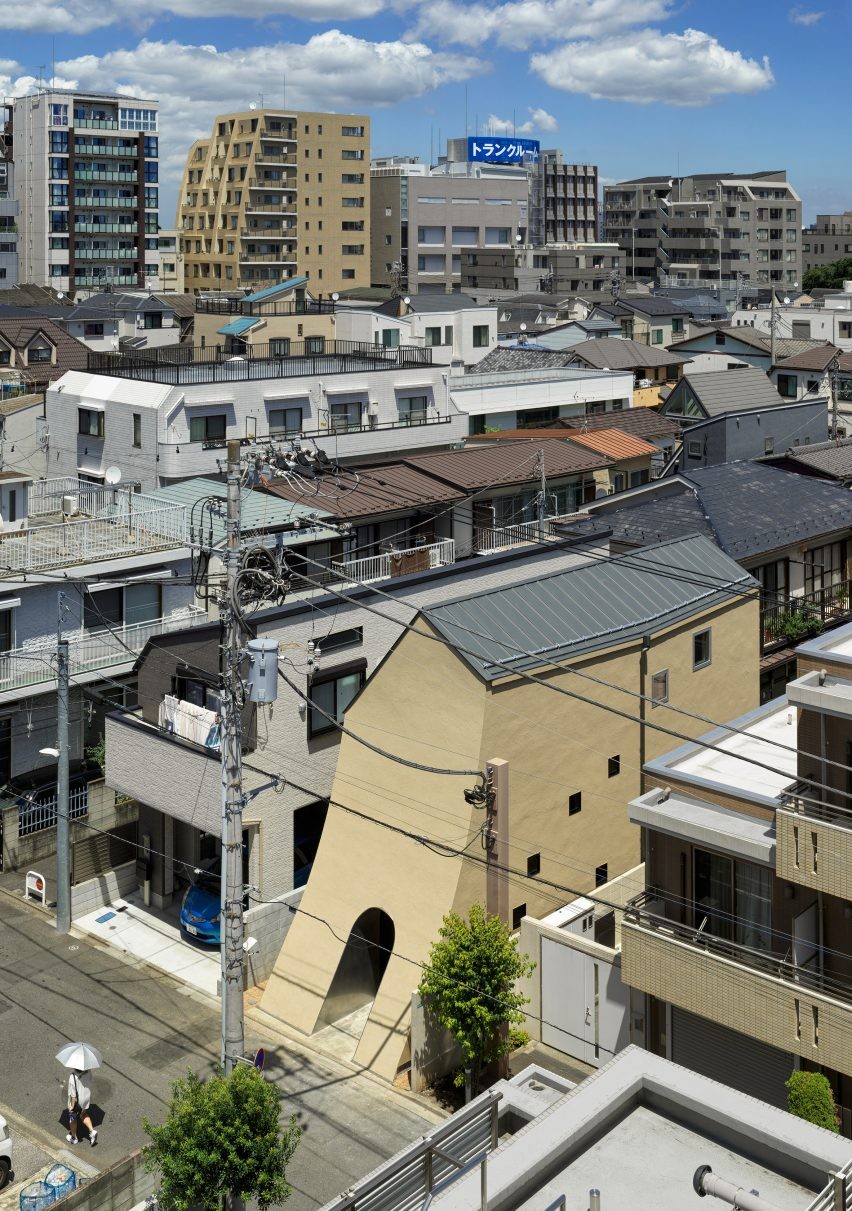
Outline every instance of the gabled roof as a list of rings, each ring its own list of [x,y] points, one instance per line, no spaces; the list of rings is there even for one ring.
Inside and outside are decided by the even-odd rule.
[[[768,463],[791,463],[847,483],[852,480],[852,437],[808,445],[802,445],[790,448],[782,454],[770,456],[761,460]]]
[[[852,494],[843,485],[756,462],[734,462],[681,474],[586,506],[596,525],[610,527],[616,540],[640,545],[692,532],[708,534],[731,557],[742,561],[852,528]]]
[[[679,436],[681,430],[679,425],[653,409],[644,407],[626,409],[616,413],[609,412],[562,418],[548,425],[589,432],[601,428],[616,428],[640,438],[648,439]]]
[[[389,299],[374,308],[377,313],[393,317],[404,318],[407,313],[421,314],[451,312],[470,309],[479,309],[480,305],[471,296],[456,292],[451,294],[426,292],[409,296],[409,304],[401,309],[402,301],[399,297]]]
[[[32,315],[28,317],[0,317],[0,343],[11,346],[21,355],[34,338],[41,335],[56,349],[56,364],[40,363],[29,366],[20,365],[14,368],[20,371],[24,379],[40,382],[52,381],[70,370],[85,370],[87,363],[87,348],[83,343],[68,335],[62,327],[51,320]]]
[[[221,327],[217,329],[217,334],[238,336],[250,330],[254,327],[264,323],[263,316],[243,316],[233,320]]]
[[[297,287],[307,284],[308,278],[303,276],[287,279],[258,291],[249,294],[245,296],[244,301],[251,302],[256,302],[271,298],[281,293],[287,292]]]
[[[653,346],[632,340],[616,337],[605,337],[597,339],[584,341],[570,347],[569,353],[592,368],[603,369],[636,369],[642,367],[666,367],[684,364],[685,358],[669,351],[661,346]]]
[[[750,411],[782,405],[784,401],[764,371],[758,368],[746,366],[738,369],[685,374],[672,391],[662,408],[665,414],[673,402],[689,389],[710,418],[733,412]]]
[[[705,327],[686,338],[670,343],[669,348],[674,352],[687,351],[684,347],[712,333],[723,333],[725,337],[725,345],[738,343],[747,348],[769,356],[771,352],[771,338],[769,334],[748,325],[734,326],[714,325]],[[807,339],[777,337],[775,343],[776,360],[808,351],[815,348],[822,348],[827,342]]]
[[[610,314],[624,314],[624,311],[618,311],[619,306],[629,312],[637,312],[650,317],[681,316],[688,314],[688,309],[672,299],[654,295],[643,295],[641,296],[619,296],[616,302],[609,304],[605,303],[599,304],[600,310]]]
[[[571,442],[580,444],[615,461],[649,456],[657,453],[657,448],[649,443],[614,428],[608,429],[603,428],[584,433],[575,431],[566,435]]]
[[[839,354],[838,369],[846,373],[852,373],[852,352],[843,352],[831,343],[822,343],[790,356],[784,356],[775,361],[775,369],[782,370],[809,370],[822,373],[826,370],[834,357]]]
[[[534,482],[538,475],[538,459],[540,453],[545,476],[549,479],[571,475],[608,466],[611,461],[606,457],[581,448],[569,442],[532,439],[528,441],[507,442],[495,447],[476,446],[460,450],[409,456],[405,461],[406,465],[434,477],[463,492],[468,492],[491,486],[497,487]]]
[[[332,516],[315,501],[310,504],[286,500],[261,490],[248,488],[241,491],[241,524],[244,532],[276,532],[299,519],[302,523],[300,530],[284,531],[280,538],[285,544],[302,543],[337,538],[339,532],[322,525],[322,519]],[[213,545],[222,545],[226,540],[227,482],[207,477],[197,477],[176,482],[152,491],[149,495],[171,503],[183,504],[187,509],[187,517],[193,505],[210,498],[221,499],[222,507],[217,511],[205,510],[201,524],[205,534],[212,529]]]
[[[594,650],[614,646],[707,609],[756,584],[751,577],[707,539],[693,536],[605,561],[592,561],[571,569],[515,585],[494,589],[426,609],[423,615],[447,640],[465,650],[457,654],[487,682],[508,675],[495,659],[523,671]],[[711,586],[736,585],[737,592]],[[519,650],[534,653],[530,656],[519,654]]]

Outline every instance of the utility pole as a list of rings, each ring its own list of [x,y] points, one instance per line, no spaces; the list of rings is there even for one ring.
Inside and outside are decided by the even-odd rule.
[[[538,538],[540,542],[544,542],[546,537],[545,519],[546,515],[547,487],[544,467],[543,450],[540,448],[537,454],[537,464],[540,476],[540,489],[538,495],[538,506],[537,510],[538,520]]]
[[[776,326],[776,310],[775,312],[776,302],[775,289],[773,285],[771,288],[771,304],[770,327],[770,369],[773,369],[775,365],[776,347],[776,336],[775,332]]]
[[[486,771],[488,778],[486,789],[487,814],[485,832],[486,860],[486,910],[491,915],[498,915],[506,924],[510,924],[509,916],[508,873],[509,809],[509,765],[506,760],[498,758],[487,761]]]
[[[237,693],[240,657],[240,626],[235,594],[240,548],[240,442],[230,439],[227,444],[227,506],[224,596],[220,597],[220,613],[223,625],[221,659],[222,689],[221,714],[222,825],[221,842],[221,1011],[222,1041],[221,1060],[225,1075],[229,1075],[244,1054],[243,963],[244,922],[243,915],[242,806],[242,722]]]
[[[830,433],[832,439],[836,441],[838,433],[838,389],[839,351],[832,358],[827,368],[832,417]]]
[[[56,928],[59,933],[68,934],[71,928],[71,858],[69,804],[69,643],[61,637],[61,614],[65,595],[59,594],[60,619],[57,646],[57,763],[58,767],[57,786],[56,842],[57,846],[57,883]]]

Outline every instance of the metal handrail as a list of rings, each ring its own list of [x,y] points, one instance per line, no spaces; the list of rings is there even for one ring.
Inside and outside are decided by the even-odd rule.
[[[460,1167],[456,1173],[451,1174],[436,1185],[427,1195],[421,1206],[421,1211],[426,1211],[430,1207],[434,1197],[479,1166],[481,1172],[480,1211],[488,1211],[487,1192],[487,1164],[488,1150],[483,1150]],[[454,1164],[459,1164],[459,1162],[445,1153],[441,1152],[438,1154],[444,1159]]]
[[[649,889],[632,898],[625,907],[623,924],[636,926],[661,934],[698,951],[742,965],[765,975],[847,1003],[852,1005],[852,980],[839,980],[790,961],[785,957],[727,940],[706,932],[703,921],[699,926],[688,926],[674,919],[645,910],[646,902],[666,903],[667,898],[664,893]]]

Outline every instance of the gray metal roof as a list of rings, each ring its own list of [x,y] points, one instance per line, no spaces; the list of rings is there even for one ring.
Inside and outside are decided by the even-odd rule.
[[[711,587],[708,582],[745,588],[755,586],[754,580],[707,538],[689,537],[600,562],[593,560],[578,567],[504,588],[499,588],[427,609],[423,615],[447,639],[465,650],[458,653],[482,678],[491,681],[507,675],[496,659],[516,670],[528,670],[586,652],[621,643],[718,604],[732,595],[728,588]]]
[[[667,416],[673,403],[684,392],[689,388],[709,418],[733,412],[751,411],[781,405],[785,402],[763,370],[748,366],[738,369],[686,374],[672,391],[662,410]]]
[[[789,448],[783,455],[770,456],[772,461],[791,461],[831,477],[845,481],[852,480],[852,438]]]
[[[286,544],[320,541],[339,536],[337,531],[322,525],[322,520],[333,516],[327,511],[314,505],[281,498],[272,494],[247,488],[241,490],[241,527],[244,535],[253,531],[266,533],[279,531],[282,526],[292,524],[298,518],[316,519],[316,525],[282,533],[282,541]],[[205,536],[212,523],[213,546],[224,545],[226,534],[226,516],[227,486],[225,482],[205,477],[197,477],[151,491],[148,495],[170,502],[186,506],[188,524],[190,519],[190,510],[193,505],[210,497],[216,498],[222,502],[221,508],[211,514],[209,510],[202,512],[196,507],[194,520],[197,527],[203,519]]]
[[[492,373],[500,371],[512,371],[530,368],[557,368],[566,366],[571,362],[575,347],[561,351],[537,348],[526,345],[514,345],[512,346],[499,346],[493,349],[475,365],[474,373]]]

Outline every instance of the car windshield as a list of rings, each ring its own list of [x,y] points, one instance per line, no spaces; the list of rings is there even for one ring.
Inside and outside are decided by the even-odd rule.
[[[203,891],[216,896],[220,896],[220,889],[221,885],[219,876],[209,873],[201,873],[193,880],[193,885]]]

